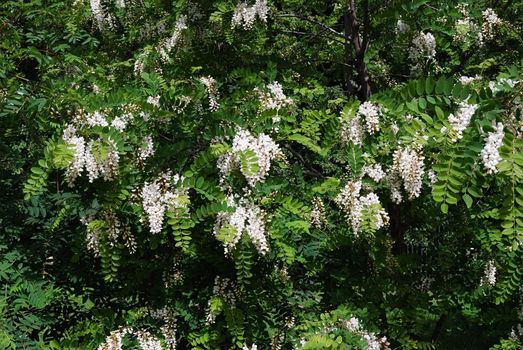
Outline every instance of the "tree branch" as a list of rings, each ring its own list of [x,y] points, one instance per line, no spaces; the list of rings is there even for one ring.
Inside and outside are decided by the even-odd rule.
[[[313,19],[303,16],[296,14],[280,14],[276,16],[279,17],[283,17],[281,18],[289,17],[298,18],[319,26],[327,30],[331,33],[341,38],[346,39],[345,35],[344,34],[337,31],[331,27],[326,25],[323,23]]]

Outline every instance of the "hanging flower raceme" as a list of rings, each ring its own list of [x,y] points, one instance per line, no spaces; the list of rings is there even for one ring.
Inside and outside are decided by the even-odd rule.
[[[482,278],[481,277],[480,285],[483,286],[494,286],[496,283],[496,267],[494,263],[494,261],[490,260],[486,265],[484,270],[484,274]]]
[[[216,85],[216,80],[210,76],[206,76],[208,77],[201,77],[200,80],[205,86],[207,90],[209,103],[209,109],[212,113],[213,112],[219,109],[219,104],[217,100],[218,96],[218,93]]]
[[[187,191],[187,189],[180,186],[183,179],[177,175],[172,176],[165,174],[158,179],[150,183],[145,183],[141,192],[142,205],[145,212],[151,233],[155,234],[161,232],[166,211],[183,210],[188,210],[189,201]]]
[[[493,39],[497,28],[503,23],[494,10],[490,8],[486,8],[482,13],[484,22],[483,21],[482,31],[483,37],[487,39]]]
[[[390,345],[385,336],[379,337],[373,332],[369,332],[362,327],[361,322],[358,318],[353,316],[349,320],[345,320],[341,322],[343,328],[356,335],[362,338],[366,343],[368,350],[388,350]]]
[[[412,41],[412,45],[409,49],[409,57],[415,64],[412,68],[411,67],[412,71],[418,71],[428,62],[434,60],[436,53],[436,41],[434,36],[429,32],[425,33],[419,32]]]
[[[324,226],[327,222],[325,215],[325,206],[321,198],[317,197],[315,197],[312,202],[311,219],[311,225],[314,227],[319,227],[317,228]]]
[[[163,40],[157,45],[157,49],[159,53],[161,58],[164,62],[168,62],[170,58],[170,54],[174,47],[178,45],[181,39],[182,31],[188,29],[187,22],[187,18],[184,14],[177,19],[174,30],[171,36]]]
[[[239,2],[232,17],[231,28],[234,29],[240,27],[246,30],[252,29],[257,16],[262,22],[266,23],[267,19],[268,11],[267,0],[256,0],[255,4],[250,6],[245,2]]]
[[[335,201],[343,210],[348,224],[357,236],[363,228],[364,231],[372,232],[381,228],[388,224],[389,217],[385,210],[382,207],[377,195],[371,192],[364,196],[360,195],[362,185],[360,181],[349,181],[338,195],[336,196]]]
[[[448,120],[452,127],[455,133],[452,138],[452,142],[455,142],[463,137],[463,133],[465,129],[469,126],[471,120],[479,105],[475,104],[469,104],[466,102],[461,102],[456,113],[455,114],[449,113]]]
[[[100,215],[94,216],[82,217],[81,222],[87,226],[86,242],[87,248],[91,252],[96,256],[100,256],[100,249],[103,243],[112,248],[121,242],[127,248],[130,253],[134,253],[136,251],[137,245],[135,238],[132,234],[129,226],[122,223],[115,213],[111,211],[105,211]]]
[[[262,110],[275,110],[277,111],[292,104],[292,99],[289,98],[284,94],[282,85],[279,82],[275,81],[266,86],[266,91],[262,91],[256,87],[255,92],[259,93],[259,98]]]
[[[421,193],[423,174],[424,176],[424,157],[420,151],[410,147],[406,147],[395,150],[393,157],[393,166],[392,171],[396,173],[402,181],[404,188],[408,195],[409,199],[417,198]]]
[[[230,197],[227,204],[232,208],[234,208],[234,212],[220,212],[217,216],[217,220],[214,229],[214,234],[224,245],[225,254],[230,254],[245,232],[261,255],[265,255],[269,249],[266,234],[264,218],[265,214],[263,210],[252,202],[245,198],[240,198],[237,203]]]
[[[362,172],[364,174],[368,176],[376,182],[380,182],[386,175],[382,168],[380,164],[374,164],[372,165],[367,165],[363,167]]]
[[[277,144],[267,135],[262,133],[255,137],[248,131],[244,129],[239,129],[234,137],[232,147],[230,151],[220,157],[218,161],[218,167],[221,173],[221,181],[224,182],[224,177],[234,169],[239,167],[242,173],[247,180],[250,186],[254,186],[259,182],[263,182],[268,174],[271,166],[271,161],[276,158],[283,158],[283,154]]]
[[[357,112],[357,115],[362,118],[365,124],[366,131],[371,135],[380,130],[380,123],[379,118],[381,113],[380,111],[380,107],[377,105],[367,101],[360,105]]]
[[[499,153],[499,149],[502,145],[504,134],[504,129],[503,124],[500,122],[494,126],[494,131],[488,133],[487,142],[482,150],[480,155],[485,168],[488,174],[492,174],[497,173],[497,164],[501,161],[501,157]]]
[[[354,116],[350,117],[350,110],[342,112],[340,119],[341,129],[341,140],[345,143],[351,143],[355,145],[362,145],[365,133],[366,132],[371,135],[380,130],[380,122],[381,110],[379,105],[370,102],[366,102],[360,105]]]

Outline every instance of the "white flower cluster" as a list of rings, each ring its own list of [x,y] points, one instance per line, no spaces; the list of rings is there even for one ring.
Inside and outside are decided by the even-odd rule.
[[[86,114],[86,120],[87,124],[91,127],[100,126],[105,127],[109,125],[106,119],[105,115],[100,112],[95,112],[91,113]]]
[[[345,118],[340,118],[341,128],[341,139],[345,144],[350,142],[355,145],[360,145],[363,143],[364,133],[364,128],[361,120],[358,115],[349,120]]]
[[[435,184],[437,181],[437,176],[435,172],[431,169],[430,168],[427,172],[427,176],[429,180],[431,186]]]
[[[393,166],[392,171],[396,173],[402,181],[405,190],[408,194],[408,198],[411,199],[418,197],[420,195],[422,184],[422,180],[424,173],[424,158],[421,151],[408,147],[395,150],[393,157]]]
[[[279,82],[275,81],[266,86],[267,92],[260,91],[257,87],[254,91],[258,92],[262,110],[279,110],[292,104],[292,99],[289,98],[284,94],[282,85]]]
[[[321,227],[326,223],[325,212],[325,207],[323,202],[320,197],[315,197],[312,202],[311,219],[311,225],[314,227]]]
[[[149,136],[144,137],[143,142],[142,140],[144,146],[139,150],[138,154],[138,158],[141,163],[144,163],[146,159],[153,155],[154,153],[154,145],[153,140],[151,135],[147,135]]]
[[[171,309],[166,307],[160,308],[162,309],[149,310],[149,315],[153,318],[159,320],[163,320],[164,324],[160,328],[166,345],[168,350],[175,350],[177,342],[176,335],[176,321],[175,312]]]
[[[336,196],[335,201],[343,210],[348,224],[352,229],[355,235],[358,235],[361,230],[362,224],[362,220],[366,215],[371,220],[370,225],[373,229],[377,230],[388,224],[389,217],[385,210],[382,207],[377,195],[371,192],[364,196],[360,195],[362,185],[360,181],[349,181],[339,194]]]
[[[218,93],[216,85],[216,80],[210,76],[206,76],[208,77],[201,77],[200,80],[205,86],[207,90],[209,103],[209,109],[212,113],[213,112],[219,109],[219,104],[217,100],[218,96]]]
[[[480,284],[482,286],[488,286],[486,285],[494,286],[496,283],[496,267],[494,263],[494,261],[490,260],[486,265],[484,271],[484,275],[481,279]]]
[[[448,120],[452,127],[455,133],[450,141],[455,142],[463,137],[463,133],[469,125],[471,121],[472,117],[480,105],[475,104],[469,104],[465,101],[460,103],[456,114],[451,113],[448,117]]]
[[[246,232],[259,253],[264,256],[269,250],[265,228],[264,215],[264,211],[259,207],[245,198],[241,198],[236,204],[233,199],[229,197],[229,206],[235,208],[234,212],[222,212],[218,213],[216,222],[214,228],[214,236],[219,237],[222,229],[232,229],[233,236],[228,238],[223,242],[225,254],[230,254],[236,245],[240,240],[243,233]]]
[[[419,70],[422,66],[426,62],[430,61],[434,59],[436,54],[436,44],[435,37],[429,32],[425,33],[421,32],[415,36],[412,42],[412,45],[409,49],[409,58],[417,64],[411,68],[415,71]]]
[[[145,330],[134,330],[128,327],[122,327],[118,329],[111,332],[109,336],[107,336],[105,342],[98,346],[97,350],[123,350],[122,346],[123,344],[123,338],[128,335],[135,337],[138,341],[142,350],[162,350],[161,341],[149,332]]]
[[[482,12],[484,23],[483,21],[482,32],[483,36],[487,39],[491,39],[493,38],[495,34],[495,30],[502,24],[502,21],[498,16],[493,9],[489,8],[487,8]]]
[[[377,105],[367,101],[360,105],[357,112],[357,116],[363,117],[367,131],[371,135],[380,130],[380,126],[379,121],[380,114],[380,107]]]
[[[364,339],[367,344],[367,350],[388,350],[390,345],[385,336],[380,338],[373,332],[369,332],[362,327],[359,319],[353,316],[349,320],[345,320],[341,322],[343,327],[352,333]]]
[[[187,18],[184,14],[176,21],[174,30],[171,36],[163,40],[157,45],[157,49],[161,57],[164,62],[168,62],[170,58],[169,54],[172,50],[179,42],[181,37],[182,31],[188,28],[187,23]]]
[[[148,103],[158,108],[160,108],[160,96],[158,95],[156,96],[149,96],[147,99],[147,103]]]
[[[469,85],[477,81],[481,80],[481,76],[477,75],[473,76],[475,77],[462,76],[459,78],[459,82],[463,85]]]
[[[214,282],[213,291],[213,295],[221,298],[224,302],[230,306],[235,306],[238,296],[238,290],[236,284],[228,278],[216,276]],[[216,316],[212,311],[210,307],[211,300],[209,300],[209,307],[206,318],[206,324],[214,324]]]
[[[349,119],[342,116],[340,119],[341,127],[341,140],[346,143],[350,142],[356,145],[361,145],[364,137],[365,131],[371,135],[380,130],[380,122],[379,118],[381,114],[380,106],[367,101],[360,105],[356,114],[353,118]]]
[[[258,349],[256,344],[253,343],[250,347],[245,343],[244,342],[242,349],[243,350],[256,350]]]
[[[120,116],[114,117],[111,123],[111,127],[121,132],[124,131],[127,126],[127,124],[131,121],[133,117],[131,113],[125,113]]]
[[[510,89],[514,88],[515,85],[519,83],[519,81],[513,79],[505,78],[501,78],[500,80],[499,78],[499,82],[491,81],[489,83],[489,87],[491,90],[493,94],[495,94],[500,91],[502,91],[505,87],[505,85],[509,87]]]
[[[267,0],[256,0],[254,5],[250,6],[245,2],[240,2],[237,6],[233,15],[231,25],[232,29],[239,27],[241,27],[246,30],[250,30],[252,28],[257,16],[262,22],[266,23],[267,19],[268,11]]]
[[[188,209],[187,189],[176,187],[176,184],[184,179],[175,174],[172,178],[172,185],[171,182],[171,176],[168,174],[163,174],[161,178],[151,183],[145,183],[141,193],[142,205],[147,217],[151,234],[155,234],[161,231],[164,219],[165,212],[167,211],[179,209]]]
[[[374,164],[372,165],[368,165],[364,166],[362,170],[363,174],[367,175],[368,176],[376,182],[380,182],[386,175],[382,168],[380,164]]]
[[[102,5],[102,0],[90,0],[91,11],[97,23],[99,30],[101,31],[108,27],[110,28],[113,27],[114,20],[111,14],[105,11]]]
[[[248,131],[244,129],[239,129],[234,137],[232,147],[230,151],[223,155],[218,160],[218,167],[222,176],[221,180],[234,169],[240,166],[240,158],[243,153],[250,150],[256,155],[257,159],[258,170],[254,172],[244,169],[240,167],[250,186],[255,186],[256,183],[264,181],[269,172],[272,160],[279,157],[282,158],[283,154],[277,144],[266,134],[262,133],[255,137]]]
[[[81,222],[87,226],[86,242],[87,248],[90,251],[96,256],[100,256],[100,249],[103,239],[110,247],[114,247],[121,239],[130,253],[134,253],[136,251],[137,245],[135,238],[132,234],[129,226],[123,224],[113,211],[108,211],[103,214],[102,220],[94,220],[93,216],[81,219]]]
[[[64,131],[62,139],[68,144],[74,153],[72,161],[70,162],[66,171],[66,179],[70,186],[72,186],[77,177],[82,173],[84,169],[88,172],[89,181],[92,182],[101,176],[106,180],[110,180],[114,179],[118,172],[119,155],[115,144],[110,138],[104,142],[100,140],[96,141],[91,140],[88,144],[83,137],[76,135],[76,128],[70,124]],[[95,157],[94,151],[102,147],[106,148],[105,158],[101,160],[101,152],[97,152]]]
[[[497,164],[501,161],[501,157],[499,153],[499,148],[501,147],[504,135],[504,129],[503,124],[500,122],[494,126],[494,131],[488,133],[487,141],[485,145],[480,154],[485,168],[488,174],[497,173]]]

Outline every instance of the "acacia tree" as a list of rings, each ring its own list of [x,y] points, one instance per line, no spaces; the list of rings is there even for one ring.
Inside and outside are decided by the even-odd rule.
[[[274,2],[118,0],[63,1],[28,1],[2,4],[5,54],[1,55],[3,156],[7,165],[2,186],[11,190],[3,213],[24,211],[26,222],[9,222],[30,236],[41,246],[35,256],[55,260],[45,278],[64,284],[94,301],[93,307],[63,318],[44,336],[56,347],[113,349],[126,348],[260,349],[393,348],[419,349],[438,348],[517,348],[521,343],[518,311],[521,307],[523,195],[521,39],[521,5],[512,2],[444,1],[284,1]],[[26,168],[23,209],[10,205],[19,199],[14,173]],[[25,143],[10,150],[22,135]]]

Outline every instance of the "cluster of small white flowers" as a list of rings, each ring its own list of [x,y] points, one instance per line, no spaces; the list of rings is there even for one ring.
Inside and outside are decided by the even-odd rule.
[[[244,342],[242,349],[243,350],[256,350],[258,349],[256,344],[253,343],[250,347],[245,343]]]
[[[311,216],[311,225],[314,227],[321,227],[326,223],[325,212],[325,207],[323,202],[320,197],[315,197],[312,202],[313,206],[312,205]]]
[[[90,0],[91,11],[97,23],[98,27],[100,31],[104,30],[107,27],[112,28],[114,21],[112,16],[110,13],[106,13],[102,5],[102,0]]]
[[[489,87],[493,94],[503,90],[504,86],[504,85],[508,85],[508,87],[512,89],[520,81],[516,80],[507,78],[503,78],[499,79],[499,82],[491,81],[489,83]]]
[[[487,39],[491,39],[493,38],[495,34],[495,30],[502,24],[502,21],[498,16],[493,9],[489,8],[488,8],[482,12],[484,23],[483,21],[482,32],[483,36]]]
[[[403,198],[401,191],[401,180],[398,173],[392,169],[391,169],[387,175],[387,181],[388,181],[391,194],[391,199],[394,203],[398,204],[402,202]]]
[[[418,197],[420,195],[422,184],[422,180],[424,173],[424,158],[421,151],[407,147],[404,148],[395,150],[393,157],[393,171],[397,173],[403,182],[404,188],[408,194],[408,198],[411,199]]]
[[[90,141],[87,145],[84,138],[76,135],[76,128],[70,124],[64,131],[62,139],[71,147],[74,152],[73,158],[66,171],[66,179],[71,187],[77,178],[85,168],[88,173],[90,183],[102,175],[105,180],[113,180],[118,172],[119,155],[113,141],[109,138],[106,144],[108,151],[105,159],[101,160],[97,160],[93,153],[94,141]]]
[[[109,336],[107,336],[105,342],[100,345],[97,349],[98,350],[122,350],[122,341],[124,336],[128,334],[132,334],[132,330],[127,327],[123,327],[116,330],[112,331],[111,331]]]
[[[463,133],[469,125],[471,120],[479,105],[475,104],[469,104],[465,101],[460,103],[456,114],[451,113],[448,117],[448,120],[452,127],[455,132],[455,134],[450,141],[455,142],[463,137]]]
[[[140,345],[143,350],[163,350],[161,344],[160,340],[153,336],[152,334],[145,330],[140,330],[134,333]]]
[[[256,0],[254,5],[250,6],[245,2],[240,2],[237,6],[233,15],[231,24],[231,28],[233,29],[238,27],[242,27],[246,30],[250,30],[253,26],[257,16],[262,22],[266,23],[267,19],[268,11],[267,0]]]
[[[228,278],[216,276],[214,282],[213,291],[213,295],[219,297],[226,303],[230,306],[234,306],[238,297],[237,292],[237,287],[235,283]],[[206,321],[207,325],[214,324],[216,316],[212,311],[210,307],[211,300],[209,300],[209,307],[207,312]]]
[[[279,157],[283,157],[283,154],[277,144],[267,135],[262,133],[255,137],[248,131],[244,129],[239,129],[236,134],[233,140],[233,144],[231,150],[227,153],[221,156],[218,160],[218,167],[222,175],[221,182],[224,178],[232,170],[240,165],[240,155],[247,150],[251,150],[257,156],[258,170],[253,173],[243,172],[250,186],[255,186],[256,183],[264,181],[269,172],[272,160]]]
[[[148,103],[158,108],[160,107],[160,96],[158,95],[156,96],[149,96],[147,99],[147,103]]]
[[[357,116],[363,117],[366,127],[368,133],[372,135],[380,129],[379,121],[380,113],[380,107],[377,105],[367,101],[360,105],[357,112]]]
[[[182,31],[188,28],[187,23],[187,16],[183,15],[176,21],[174,30],[171,36],[163,40],[158,44],[157,49],[161,57],[164,62],[168,62],[170,57],[169,55],[172,50],[179,42],[181,37]]]
[[[172,308],[164,307],[160,309],[149,309],[148,312],[151,317],[157,320],[163,320],[164,324],[160,328],[165,343],[168,350],[175,350],[177,342],[176,335],[176,321],[175,312]]]
[[[429,180],[431,186],[435,184],[437,181],[437,176],[435,172],[431,169],[430,168],[427,172],[427,176]]]
[[[154,145],[153,140],[151,135],[145,136],[142,142],[144,145],[140,150],[139,149],[138,158],[141,163],[145,162],[146,159],[154,154]]]
[[[416,65],[412,67],[412,70],[415,71],[419,70],[423,63],[434,59],[436,54],[436,44],[435,37],[429,32],[425,33],[421,32],[416,36],[415,36],[412,42],[412,45],[409,49],[409,56],[412,61],[416,62]]]
[[[362,171],[363,173],[371,178],[376,182],[380,182],[386,175],[382,168],[380,164],[374,164],[372,165],[367,165],[363,167]]]
[[[377,196],[372,192],[364,196],[360,196],[361,187],[362,187],[361,181],[349,181],[339,194],[336,196],[335,201],[344,211],[347,222],[351,227],[355,235],[358,235],[360,231],[362,222],[362,216],[364,212],[367,212],[374,215],[372,225],[375,229],[380,229],[388,223],[388,215],[382,208]]]
[[[217,100],[218,96],[218,93],[216,85],[216,80],[210,76],[206,76],[208,77],[201,77],[200,80],[205,86],[207,90],[209,103],[209,109],[212,113],[213,112],[219,109],[219,104]]]
[[[364,129],[363,124],[359,116],[356,116],[349,120],[344,118],[340,118],[341,128],[341,139],[345,144],[350,142],[355,145],[360,145],[363,143],[364,133]]]
[[[160,232],[162,228],[164,217],[166,211],[181,208],[187,209],[188,205],[182,198],[186,198],[188,192],[183,188],[176,188],[171,191],[170,177],[168,174],[164,174],[161,178],[151,183],[145,183],[141,193],[142,205],[147,217],[151,234],[155,234]],[[177,183],[182,179],[177,175],[172,177],[174,183]]]
[[[410,26],[401,19],[398,19],[396,26],[396,34],[400,34],[408,32],[410,30]]]
[[[494,286],[496,283],[496,267],[494,263],[494,261],[490,260],[486,265],[484,271],[484,275],[481,279],[480,284],[482,286],[488,286],[486,285]]]
[[[215,236],[219,235],[221,229],[229,226],[234,230],[235,236],[228,242],[224,242],[224,248],[225,254],[229,254],[234,248],[241,238],[242,235],[245,231],[260,254],[265,255],[269,250],[265,229],[264,214],[262,209],[247,199],[243,198],[236,203],[229,199],[230,206],[235,208],[234,213],[226,212],[222,212],[218,213],[216,223],[214,227],[214,232]]]
[[[266,86],[267,92],[260,91],[257,87],[255,90],[259,95],[262,110],[279,110],[292,104],[292,99],[287,97],[284,93],[282,85],[279,82],[275,81]]]
[[[132,114],[130,113],[125,113],[124,115],[118,116],[113,119],[111,123],[111,127],[121,132],[124,131],[127,126],[127,125],[132,119]]]
[[[99,256],[101,244],[102,236],[105,236],[107,242],[110,247],[113,247],[122,239],[125,246],[126,246],[130,253],[134,253],[136,251],[137,245],[135,238],[132,234],[129,226],[123,224],[113,211],[108,211],[103,214],[103,223],[93,225],[94,216],[85,217],[81,219],[81,222],[87,226],[86,243],[87,249],[92,252],[95,256]]]
[[[91,113],[86,114],[86,120],[87,124],[91,127],[100,126],[105,127],[109,125],[106,119],[105,115],[100,112],[95,112]]]
[[[378,338],[374,332],[369,332],[363,328],[359,319],[353,316],[348,320],[342,320],[341,325],[350,332],[364,339],[367,344],[367,350],[388,350],[390,345],[385,336]]]
[[[481,80],[481,76],[477,75],[473,76],[475,77],[462,76],[459,78],[459,82],[463,85],[468,85],[480,80]]]
[[[499,122],[494,127],[494,131],[488,133],[488,135],[486,143],[480,154],[485,168],[488,174],[492,174],[497,173],[497,164],[501,161],[501,157],[499,153],[499,148],[501,147],[504,135],[504,129],[503,124]]]

